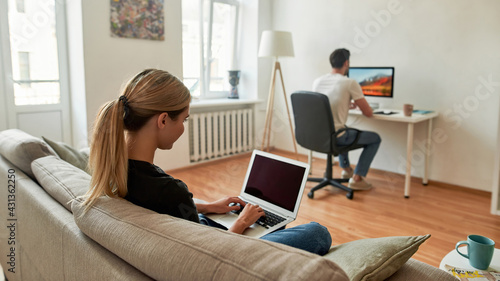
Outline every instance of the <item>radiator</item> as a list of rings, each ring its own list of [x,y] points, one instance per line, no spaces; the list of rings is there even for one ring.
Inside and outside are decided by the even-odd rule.
[[[240,109],[236,110],[222,111],[191,114],[189,120],[190,154],[190,162],[198,162],[220,158],[227,156],[249,151],[253,149],[253,109]]]

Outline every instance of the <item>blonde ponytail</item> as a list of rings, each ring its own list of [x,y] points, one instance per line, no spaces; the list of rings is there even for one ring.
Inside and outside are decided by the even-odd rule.
[[[90,187],[84,202],[88,209],[101,195],[124,197],[127,193],[126,186],[128,167],[128,152],[125,140],[125,135],[123,120],[124,110],[124,106],[118,99],[107,103],[101,108],[95,120],[93,136],[91,142],[89,162],[89,167],[92,175]]]
[[[86,211],[92,206],[99,197],[104,195],[112,197],[125,197],[127,193],[128,163],[128,151],[125,136],[126,131],[137,131],[152,117],[159,113],[168,112],[172,119],[189,105],[191,98],[189,91],[179,79],[165,71],[153,69],[145,69],[128,82],[119,99],[108,102],[102,106],[95,120],[90,148],[89,168],[92,176],[90,186],[83,203]]]

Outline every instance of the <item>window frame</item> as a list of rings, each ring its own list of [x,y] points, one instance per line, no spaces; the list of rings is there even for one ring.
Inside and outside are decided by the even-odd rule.
[[[214,7],[215,3],[219,3],[229,5],[235,9],[234,24],[232,25],[233,31],[232,53],[230,60],[234,63],[236,59],[238,38],[239,18],[239,6],[240,4],[238,0],[199,0],[199,14],[198,18],[199,22],[199,40],[200,50],[199,48],[200,56],[200,71],[199,76],[200,92],[199,99],[209,99],[224,98],[228,96],[229,91],[210,91],[210,84],[212,72],[211,70],[212,60],[212,45],[213,25]],[[204,21],[204,1],[209,1],[208,10],[208,22]],[[207,43],[204,42],[205,34],[205,27],[204,29],[205,22],[207,25]]]
[[[47,108],[58,108],[60,105],[69,108],[69,77],[67,73],[69,68],[68,63],[67,49],[66,10],[65,1],[58,0],[54,0],[55,8],[54,12],[55,22],[56,41],[58,52],[58,79],[52,79],[48,80],[44,79],[14,79],[13,66],[12,64],[11,53],[12,52],[10,38],[9,21],[8,17],[9,9],[8,1],[5,1],[2,8],[5,10],[0,13],[6,19],[0,24],[4,25],[4,29],[0,33],[0,40],[1,44],[0,49],[1,55],[4,62],[3,69],[5,78],[0,77],[0,79],[5,79],[6,87],[7,100],[16,106],[16,111],[20,112],[25,111],[29,112],[35,110],[40,106]],[[15,98],[14,83],[18,85],[36,83],[55,83],[59,83],[59,103],[41,104],[25,104],[19,105],[15,104]],[[15,6],[18,0],[13,0]],[[16,6],[16,12],[23,13],[18,11]]]
[[[57,111],[61,111],[63,142],[71,143],[72,139],[71,128],[70,96],[69,83],[69,70],[66,10],[66,0],[54,0],[56,42],[58,50],[58,65],[59,75],[57,80],[38,80],[34,79],[24,80],[20,80],[14,79],[11,52],[11,46],[8,14],[9,12],[9,6],[8,1],[0,1],[0,57],[2,61],[0,64],[0,86],[4,86],[0,89],[1,101],[5,101],[7,121],[7,128],[18,128],[17,116],[20,114]],[[35,83],[49,83],[54,82],[59,83],[59,103],[45,104],[36,104],[16,105],[15,101],[14,84]],[[16,0],[13,2],[17,4]]]

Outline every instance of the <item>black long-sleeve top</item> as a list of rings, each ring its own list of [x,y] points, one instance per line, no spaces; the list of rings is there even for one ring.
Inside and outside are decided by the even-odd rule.
[[[195,222],[200,223],[196,206],[193,200],[193,194],[189,191],[187,187],[181,180],[175,179],[171,176],[165,173],[162,169],[157,166],[144,161],[133,160],[129,159],[128,178],[127,186],[128,192],[125,199],[137,205],[157,212],[162,214],[166,214],[185,219]]]

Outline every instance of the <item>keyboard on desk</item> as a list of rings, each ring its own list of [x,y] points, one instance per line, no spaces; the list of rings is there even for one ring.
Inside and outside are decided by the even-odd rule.
[[[284,221],[286,219],[269,211],[265,210],[264,209],[265,215],[265,216],[259,218],[256,222],[257,224],[267,228],[274,226]],[[239,215],[240,214],[242,210],[240,209],[241,210],[237,210],[231,211],[234,213]]]
[[[385,110],[382,110],[378,111],[374,111],[373,114],[389,115],[396,114],[399,112],[395,111]]]

